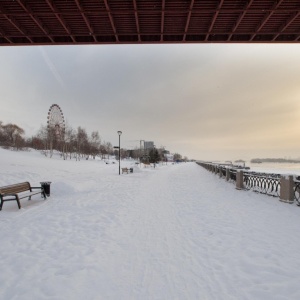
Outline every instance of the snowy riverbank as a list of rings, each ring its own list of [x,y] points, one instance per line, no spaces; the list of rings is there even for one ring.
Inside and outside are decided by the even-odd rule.
[[[18,210],[15,202],[5,203],[0,214],[1,237],[0,284],[0,298],[5,300],[82,299],[206,299],[211,300],[300,299],[300,238],[298,231],[300,227],[299,207],[282,203],[278,199],[250,192],[236,190],[233,185],[193,163],[162,166],[155,168],[135,168],[134,173],[118,176],[118,164],[106,164],[100,161],[67,161],[46,158],[36,152],[14,152],[0,149],[0,186],[29,180],[33,186],[44,180],[51,181],[51,197],[45,201],[36,196],[30,201],[22,200],[22,209]],[[131,166],[131,162],[121,162],[126,166]]]

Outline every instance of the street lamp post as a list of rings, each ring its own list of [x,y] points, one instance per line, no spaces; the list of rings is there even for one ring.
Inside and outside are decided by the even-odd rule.
[[[120,148],[121,150],[120,145],[120,137],[122,133],[122,131],[119,131],[117,132],[119,136],[119,176],[121,174],[120,171]]]
[[[145,150],[144,152],[144,149],[142,152],[142,141],[144,144],[143,143],[144,147],[145,147],[144,143],[145,145],[145,141],[144,140],[140,140],[140,153],[139,157],[140,161],[140,167],[141,165],[141,159],[144,155]]]
[[[153,152],[154,160],[154,169],[156,166],[156,157],[157,159],[156,154],[156,147],[154,144],[153,146],[154,154]]]

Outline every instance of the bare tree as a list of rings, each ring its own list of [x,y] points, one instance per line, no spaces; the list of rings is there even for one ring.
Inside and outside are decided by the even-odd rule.
[[[101,142],[101,139],[98,131],[93,131],[90,138],[90,153],[94,159],[99,154]]]
[[[4,122],[0,121],[0,144],[3,145],[4,145],[5,141],[5,138],[3,128],[3,123]]]
[[[173,156],[173,160],[175,161],[179,161],[183,159],[182,158],[181,154],[177,153],[176,152]]]
[[[23,145],[25,145],[25,141],[22,136],[25,132],[24,130],[15,124],[9,123],[10,124],[2,125],[1,123],[1,130],[3,134],[4,140],[4,144],[7,146],[13,147],[18,150],[22,148]]]
[[[39,130],[36,137],[43,143],[42,153],[46,156],[50,155],[50,151],[51,145],[50,147],[51,140],[49,138],[48,131],[47,127],[42,125]]]
[[[77,129],[76,140],[76,151],[77,155],[76,156],[76,160],[80,160],[80,159],[84,152],[87,148],[88,140],[88,136],[85,129],[84,129],[79,126]]]
[[[64,140],[63,139],[62,156],[65,161],[69,156],[70,160],[72,157],[72,153],[76,152],[75,151],[75,148],[76,134],[74,129],[67,124],[65,129]]]
[[[106,142],[106,148],[108,156],[111,155],[113,155],[113,147],[111,143],[110,142]]]

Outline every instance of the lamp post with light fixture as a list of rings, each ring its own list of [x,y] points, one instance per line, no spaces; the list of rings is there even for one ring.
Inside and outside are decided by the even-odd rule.
[[[119,176],[121,174],[120,171],[120,148],[121,150],[120,145],[120,137],[122,133],[122,131],[119,131],[117,132],[119,136]]]

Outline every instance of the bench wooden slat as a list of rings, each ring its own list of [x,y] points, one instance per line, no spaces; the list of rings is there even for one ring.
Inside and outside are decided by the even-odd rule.
[[[0,188],[0,194],[4,195],[5,194],[11,194],[18,193],[26,191],[31,190],[30,183],[28,182],[23,182],[18,184],[6,186]]]

